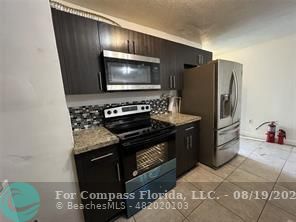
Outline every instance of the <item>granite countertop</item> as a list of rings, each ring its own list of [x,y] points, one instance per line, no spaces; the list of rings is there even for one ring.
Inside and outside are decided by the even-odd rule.
[[[199,116],[190,115],[186,114],[176,113],[167,113],[169,114],[164,114],[156,115],[152,116],[152,118],[158,120],[171,123],[177,126],[182,125],[189,123],[195,122],[196,121],[200,121],[201,119],[201,117]]]
[[[79,154],[107,146],[110,145],[118,143],[119,141],[118,137],[113,134],[105,128],[103,127],[97,127],[99,128],[90,129],[86,129],[78,131],[73,133],[74,139],[74,155]]]

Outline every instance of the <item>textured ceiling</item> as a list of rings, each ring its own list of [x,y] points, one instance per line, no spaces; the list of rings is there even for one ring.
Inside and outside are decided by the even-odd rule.
[[[66,1],[106,14],[139,24],[163,31],[199,43],[219,42],[222,35],[225,38],[237,37],[237,35],[246,35],[253,32],[265,30],[261,35],[268,35],[270,31],[273,33],[277,31],[288,32],[296,27],[287,27],[283,31],[280,23],[285,23],[286,27],[292,25],[296,26],[296,0],[66,0]],[[277,24],[277,29],[271,28],[270,30],[265,27]]]

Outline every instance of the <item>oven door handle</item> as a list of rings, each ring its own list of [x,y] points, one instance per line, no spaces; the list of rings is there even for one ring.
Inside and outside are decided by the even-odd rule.
[[[129,147],[138,146],[147,145],[147,143],[150,143],[157,142],[163,139],[175,134],[176,132],[176,130],[172,130],[174,131],[170,131],[169,133],[165,133],[155,137],[144,140],[135,141],[131,141],[122,143],[122,145],[124,148]]]

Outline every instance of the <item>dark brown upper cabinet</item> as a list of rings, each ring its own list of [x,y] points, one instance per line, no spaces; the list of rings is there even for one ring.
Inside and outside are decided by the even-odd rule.
[[[104,83],[103,83],[101,71],[103,71],[103,60],[101,54],[102,50],[108,50],[140,55],[160,58],[161,80],[161,88],[164,90],[182,90],[182,80],[184,69],[199,66],[207,63],[212,60],[212,53],[207,51],[163,39],[117,26],[97,21],[52,9],[52,15],[59,57],[65,92],[67,94],[87,94],[103,92]]]
[[[159,57],[160,53],[160,39],[146,34],[126,29],[106,23],[100,22],[99,25],[99,32],[101,48],[105,50],[108,50],[141,55],[155,57]]]
[[[132,49],[131,47],[132,47],[131,43],[129,41],[129,34],[128,30],[102,22],[99,22],[99,36],[101,47],[102,50],[106,50],[117,51],[126,53],[130,53]]]
[[[52,9],[52,15],[56,40],[60,63],[64,86],[65,92],[67,94],[85,94],[98,93],[102,91],[102,85],[100,65],[99,61],[100,47],[98,28],[97,22],[93,20]]]
[[[207,51],[184,45],[180,44],[179,43],[178,52],[178,59],[180,67],[187,68],[198,66],[205,64],[212,60],[212,53]]]
[[[160,58],[161,64],[161,71],[162,89],[167,90],[181,90],[182,88],[182,78],[183,64],[183,60],[178,59],[183,55],[179,56],[181,44],[166,40],[163,40],[160,49],[161,47],[161,54]]]

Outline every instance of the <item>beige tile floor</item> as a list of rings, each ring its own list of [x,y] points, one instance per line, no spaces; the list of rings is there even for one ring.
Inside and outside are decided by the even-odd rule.
[[[123,217],[119,218],[116,222],[164,222],[168,221],[183,222],[246,222],[250,221],[269,222],[296,222],[296,148],[285,145],[270,144],[263,142],[253,140],[241,139],[241,144],[239,154],[236,158],[219,169],[214,170],[202,164],[200,164],[178,180],[177,185],[172,192],[182,193],[186,200],[178,200],[166,198],[162,198],[151,204],[151,208],[142,210],[131,218],[127,219]],[[246,191],[249,199],[238,199],[234,198],[233,194],[241,194]],[[214,191],[216,199],[206,198],[201,198],[204,193]],[[192,199],[192,192],[200,199]],[[154,209],[160,206],[166,206],[165,209]],[[253,191],[253,197],[249,198],[252,191]],[[285,199],[288,195],[291,199]],[[254,190],[259,192],[254,194]]]

